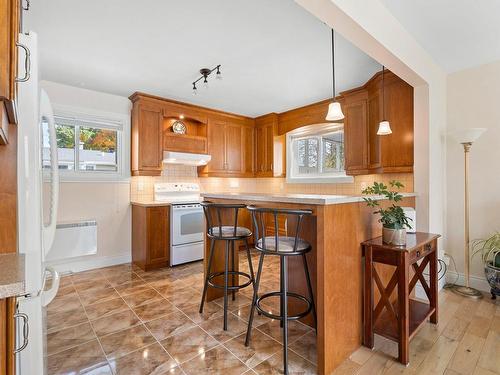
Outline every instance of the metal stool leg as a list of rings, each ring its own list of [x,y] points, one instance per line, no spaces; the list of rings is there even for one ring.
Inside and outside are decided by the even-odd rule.
[[[211,266],[213,258],[214,248],[215,244],[215,240],[211,239],[211,244],[208,262],[208,265],[205,278],[204,285],[201,302],[200,306],[199,313],[203,313],[204,304],[206,296],[208,286],[208,282],[211,270]]]
[[[283,315],[284,307],[283,309],[284,297],[283,299],[284,293],[284,285],[283,266],[284,268],[283,263],[284,257],[280,257],[280,315],[282,318],[280,321],[280,327],[282,328],[284,327],[283,320]]]
[[[228,277],[229,255],[229,242],[225,240],[225,258],[224,279],[224,315],[223,330],[227,331],[227,321],[228,299]]]
[[[287,276],[287,260],[285,256],[281,256],[281,263],[282,267],[281,274],[283,288],[282,295],[283,302],[282,305],[282,311],[283,333],[283,352],[284,370],[284,374],[288,375],[288,317],[287,294],[287,283],[288,285]]]
[[[262,269],[264,257],[264,253],[261,253],[257,272],[257,277],[256,279],[254,292],[252,302],[250,310],[250,314],[248,324],[245,343],[245,346],[248,346],[250,342],[252,325],[253,321],[255,308],[258,292],[258,290],[260,282],[260,278],[262,273]]]
[[[236,270],[235,265],[235,242],[233,239],[231,242],[231,270],[234,271]],[[232,286],[235,286],[236,284],[236,277],[233,273],[232,275]],[[232,292],[232,300],[235,301],[235,298],[236,292],[234,289]]]
[[[310,278],[310,274],[309,274],[307,261],[306,254],[302,254],[304,266],[306,278],[308,290],[309,295],[312,306],[312,310],[315,328],[317,332],[317,319],[314,299],[312,286]]]
[[[255,291],[255,277],[253,267],[250,250],[249,248],[248,241],[246,238],[244,241],[245,242],[247,257],[249,263],[249,267],[250,273],[252,280],[252,284]]]

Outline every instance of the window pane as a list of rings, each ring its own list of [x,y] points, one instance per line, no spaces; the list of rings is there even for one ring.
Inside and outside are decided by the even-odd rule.
[[[344,170],[344,164],[343,141],[343,134],[340,132],[332,134],[322,137],[323,144],[322,155],[323,164],[322,173],[326,173],[339,172]]]
[[[74,170],[75,152],[74,148],[75,138],[75,130],[73,126],[65,125],[56,123],[56,130],[57,148],[59,169],[70,170]],[[48,124],[47,122],[42,122],[42,165],[43,169],[50,169],[50,146]]]
[[[93,128],[89,127],[80,127],[79,147],[78,151],[79,155],[79,169],[89,171],[117,171],[117,131],[113,130]]]
[[[304,174],[308,175],[311,174],[318,173],[318,169],[319,143],[318,138],[306,138],[294,141],[297,143],[297,173],[300,175]]]

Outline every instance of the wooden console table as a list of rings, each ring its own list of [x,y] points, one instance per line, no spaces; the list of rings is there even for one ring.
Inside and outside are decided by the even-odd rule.
[[[402,247],[383,244],[381,237],[362,242],[363,254],[365,258],[364,275],[364,320],[363,345],[373,349],[375,333],[397,342],[399,353],[398,360],[405,365],[409,363],[409,342],[423,322],[430,318],[430,322],[436,324],[438,320],[437,246],[437,239],[441,236],[434,234],[417,232],[413,234],[407,234],[407,245]],[[397,267],[385,287],[373,263],[380,263]],[[427,296],[429,303],[425,303],[409,297],[419,280]],[[380,294],[380,299],[374,309],[374,282]],[[430,283],[428,284],[422,273],[428,264],[430,270],[429,275]],[[397,299],[392,296],[393,290],[397,290]]]

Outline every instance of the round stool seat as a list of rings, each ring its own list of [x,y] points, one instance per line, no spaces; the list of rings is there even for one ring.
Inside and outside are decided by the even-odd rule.
[[[235,226],[213,226],[208,231],[209,236],[222,239],[227,238],[241,237],[240,238],[250,237],[253,233],[247,228],[238,226],[236,229],[236,236],[235,233]]]
[[[278,236],[278,249],[276,249],[276,240],[274,236],[267,236],[267,237],[259,239],[256,244],[256,249],[262,251],[267,252],[270,254],[280,253],[300,253],[305,252],[311,249],[311,245],[306,241],[300,238],[297,239],[297,248],[294,252],[295,237],[283,236]]]

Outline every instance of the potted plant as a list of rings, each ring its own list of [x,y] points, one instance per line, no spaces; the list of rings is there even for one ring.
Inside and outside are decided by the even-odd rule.
[[[365,197],[363,198],[369,207],[376,208],[379,209],[373,213],[381,215],[379,221],[383,226],[382,238],[384,243],[398,246],[402,246],[406,245],[406,228],[411,228],[409,222],[411,219],[405,215],[404,210],[399,206],[393,203],[392,205],[385,209],[381,207],[378,200],[370,197]],[[403,197],[398,191],[388,190],[388,187],[382,183],[374,182],[372,186],[368,187],[362,191],[363,194],[368,195],[376,195],[383,196],[390,201],[395,202],[401,201]],[[404,187],[403,183],[393,180],[389,182],[390,187],[398,190]]]
[[[473,256],[480,253],[484,264],[485,276],[491,288],[492,299],[495,299],[497,295],[500,295],[500,232],[496,232],[487,239],[480,239],[472,241]]]

